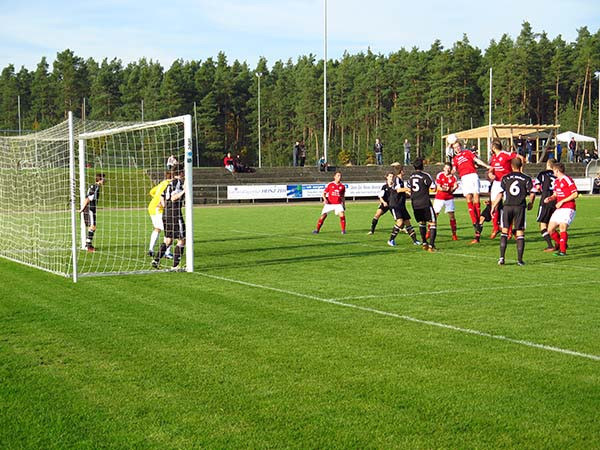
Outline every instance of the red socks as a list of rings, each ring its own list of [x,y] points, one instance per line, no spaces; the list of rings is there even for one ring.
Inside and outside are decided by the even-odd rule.
[[[345,216],[341,216],[340,219],[340,224],[342,232],[345,232],[346,230],[346,221]]]
[[[317,231],[320,231],[320,227],[321,228],[326,217],[327,216],[324,216],[320,217],[317,223],[316,228]]]
[[[560,232],[559,246],[560,252],[565,253],[566,253],[567,247],[568,235],[566,231],[564,232]]]
[[[479,223],[479,216],[474,215],[476,214],[474,206],[475,205],[471,202],[467,202],[468,211],[473,224],[475,224],[474,225]]]
[[[499,230],[499,224],[498,222],[499,214],[497,209],[492,215],[492,218],[493,232],[498,232]]]
[[[456,235],[457,229],[456,219],[450,219],[450,227],[453,235]]]

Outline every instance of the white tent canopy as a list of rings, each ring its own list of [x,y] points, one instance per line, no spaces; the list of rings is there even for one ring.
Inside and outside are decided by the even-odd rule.
[[[556,140],[562,142],[569,142],[573,137],[576,142],[594,142],[595,148],[597,148],[597,141],[595,138],[582,135],[575,133],[571,131],[567,131],[557,135]]]

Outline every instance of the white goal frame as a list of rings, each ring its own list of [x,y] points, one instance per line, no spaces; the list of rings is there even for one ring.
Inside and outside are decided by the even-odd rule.
[[[164,179],[169,153],[177,157],[185,175],[184,219],[186,228],[186,241],[180,265],[187,272],[194,272],[193,167],[191,114],[161,120],[138,123],[108,122],[76,119],[70,111],[67,120],[48,129],[19,136],[0,137],[0,257],[21,264],[78,281],[80,277],[157,272],[148,256],[157,241],[153,229],[149,208],[151,188]],[[99,230],[92,248],[94,233],[90,234],[90,246],[85,245],[87,230],[80,210],[84,203],[91,177],[106,171],[108,185],[102,188],[98,205]]]

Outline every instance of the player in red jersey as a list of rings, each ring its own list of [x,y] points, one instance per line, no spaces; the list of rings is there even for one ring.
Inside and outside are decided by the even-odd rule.
[[[494,139],[492,142],[491,147],[493,154],[490,160],[491,169],[488,171],[488,175],[492,183],[490,193],[490,200],[493,201],[501,190],[501,181],[504,176],[512,172],[511,164],[511,160],[516,157],[520,158],[524,164],[525,158],[512,150],[511,152],[503,150],[502,144],[499,139]],[[494,239],[497,235],[499,231],[499,223],[498,221],[500,208],[496,208],[492,214],[492,223],[493,229],[489,239]]]
[[[322,211],[313,234],[318,234],[329,212],[333,212],[340,217],[341,234],[346,234],[345,205],[345,185],[341,181],[342,175],[339,171],[334,174],[334,181],[329,183],[323,191],[322,197],[324,204]]]
[[[457,233],[456,235],[457,229],[455,215],[454,197],[453,193],[457,188],[458,186],[456,177],[451,173],[452,167],[450,163],[444,163],[443,171],[437,174],[435,182],[437,189],[433,204],[433,208],[437,217],[443,208],[444,208],[449,217],[452,236],[452,240],[458,240]]]
[[[544,199],[545,205],[556,199],[556,211],[552,214],[548,228],[548,232],[555,242],[557,252],[553,255],[560,256],[566,256],[568,237],[567,231],[575,216],[576,212],[575,200],[579,195],[574,180],[569,176],[565,174],[565,167],[563,163],[556,163],[551,167],[556,178],[554,185],[554,192],[551,196]],[[555,231],[558,227],[559,232]]]
[[[479,224],[480,209],[479,196],[480,185],[476,166],[481,166],[490,169],[490,166],[478,158],[474,153],[467,149],[463,149],[461,141],[453,133],[447,137],[447,142],[451,145],[454,152],[453,165],[453,173],[458,172],[461,179],[462,192],[467,201],[468,210],[475,232],[475,237],[471,243],[474,244],[479,242],[481,232],[481,228]]]

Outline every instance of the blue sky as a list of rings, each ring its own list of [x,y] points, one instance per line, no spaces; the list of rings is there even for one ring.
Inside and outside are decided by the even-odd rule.
[[[159,61],[167,69],[175,59],[204,60],[223,51],[230,62],[237,59],[254,67],[261,56],[266,57],[270,66],[277,60],[295,59],[300,55],[314,54],[321,59],[323,55],[323,0],[197,0],[193,1],[173,0],[86,0],[75,2],[60,0],[19,2],[0,0],[0,69],[12,63],[18,71],[22,65],[33,71],[43,55],[51,63],[59,51],[69,48],[83,58],[91,57],[100,62],[104,58],[119,58],[126,64],[144,57]],[[531,22],[534,32],[546,31],[551,39],[560,34],[568,43],[575,40],[578,28],[585,26],[594,34],[600,27],[600,8],[598,0],[561,0],[503,1],[431,0],[422,2],[398,0],[328,0],[328,59],[340,58],[345,50],[352,54],[371,48],[374,53],[388,54],[403,47],[427,49],[437,38],[448,49],[466,33],[471,43],[484,51],[492,39],[499,40],[504,32],[516,39],[523,21]]]

